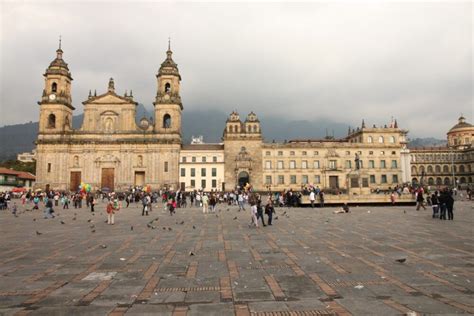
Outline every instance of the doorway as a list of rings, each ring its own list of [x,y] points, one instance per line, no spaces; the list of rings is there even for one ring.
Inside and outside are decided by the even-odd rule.
[[[338,176],[329,176],[329,185],[331,189],[338,189],[339,187],[339,183]]]
[[[241,189],[245,187],[247,183],[250,183],[249,175],[248,172],[244,171],[243,171],[239,173],[238,178],[238,184]]]
[[[77,192],[79,188],[79,186],[81,182],[81,172],[79,171],[71,171],[70,176],[70,191],[73,192]]]
[[[143,171],[136,171],[135,174],[135,186],[139,186],[143,187],[145,183],[145,172]]]
[[[114,191],[114,168],[104,168],[102,169],[101,182],[101,189],[106,189],[110,190],[110,192]]]

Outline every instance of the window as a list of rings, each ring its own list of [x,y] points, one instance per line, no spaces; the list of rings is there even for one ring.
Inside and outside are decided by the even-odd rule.
[[[381,155],[385,155],[385,151],[381,151],[380,154]]]
[[[265,161],[265,169],[272,169],[272,162],[270,161]]]
[[[319,154],[319,152],[318,151],[314,151],[313,154],[314,156],[318,156]]]
[[[369,143],[373,143],[373,139],[370,135],[367,139],[368,144]]]
[[[48,117],[48,123],[47,127],[50,128],[55,128],[56,122],[56,118],[54,114],[50,114]]]
[[[369,151],[369,155],[373,155],[373,151]]]
[[[330,160],[329,163],[329,168],[332,169],[337,169],[337,161],[335,160]]]
[[[186,159],[187,161],[186,157],[182,157],[182,162],[185,163],[186,163]]]
[[[345,168],[347,169],[351,169],[352,168],[351,164],[351,160],[346,160],[345,163]]]
[[[390,143],[395,143],[395,138],[396,137],[392,136],[390,138]]]
[[[283,151],[278,151],[278,156],[283,156]]]
[[[196,162],[196,157],[192,157],[192,162]]]
[[[319,161],[314,161],[313,164],[313,168],[315,169],[319,169],[320,168],[320,164]]]
[[[202,162],[205,163],[206,161],[206,157],[204,157],[206,156],[202,157]]]
[[[375,165],[374,160],[369,160],[369,168],[375,168]]]
[[[290,156],[294,156],[295,154],[295,152],[294,151],[290,151]]]
[[[277,164],[277,169],[283,169],[284,167],[283,161],[278,161]]]
[[[217,175],[217,168],[213,168],[212,167],[211,172],[212,177],[216,177]]]
[[[164,162],[164,172],[168,172],[168,162],[166,162],[168,161]]]
[[[291,169],[295,169],[296,167],[296,162],[293,160],[292,159],[289,163],[289,168]]]
[[[165,114],[163,117],[163,128],[170,128],[171,126],[171,116],[169,114]]]
[[[270,151],[266,151],[266,156],[270,156],[271,155]]]
[[[392,175],[392,183],[398,183],[398,175]]]
[[[392,169],[396,169],[397,167],[397,160],[392,160],[391,163],[391,167]]]
[[[392,155],[396,155],[396,151],[392,151],[391,153]]]
[[[186,170],[185,168],[181,168],[181,176],[183,177],[187,176],[186,175],[185,169]]]
[[[387,176],[385,175],[381,175],[381,183],[387,183]]]
[[[217,157],[215,156],[213,156],[213,162],[217,162]]]
[[[384,137],[383,136],[379,136],[378,141],[380,143],[384,143]]]
[[[194,188],[195,188],[195,181],[193,178],[190,182],[191,187]]]
[[[370,175],[370,183],[376,183],[375,175]]]
[[[361,158],[359,161],[359,165],[360,169],[364,168],[363,160]]]
[[[171,86],[169,82],[168,81],[165,85],[165,92],[167,93],[171,91]]]
[[[303,162],[302,160],[302,164],[301,168],[303,169],[307,169],[308,167],[308,163],[305,159]]]
[[[57,91],[57,83],[55,82],[53,82],[51,87],[51,91],[54,93],[58,92]]]
[[[51,171],[51,163],[48,163],[47,168],[47,172],[50,173]]]
[[[206,168],[201,168],[201,176],[204,177],[206,176]]]
[[[308,176],[306,175],[302,175],[302,184],[308,184]]]
[[[201,181],[201,188],[204,189],[206,188],[206,181],[207,180],[203,179]]]
[[[307,152],[306,151],[302,151],[302,156],[306,156],[307,154]]]
[[[290,175],[290,184],[296,184],[296,175]]]
[[[196,168],[191,168],[190,173],[191,173],[191,177],[195,177],[195,172],[196,174],[195,169]]]
[[[320,182],[320,175],[315,175],[314,178],[314,183],[319,184]]]
[[[284,184],[284,176],[283,175],[279,175],[278,178],[278,184]]]
[[[346,151],[346,155],[350,156],[348,155],[350,155],[350,151]]]
[[[386,168],[386,161],[385,160],[381,160],[380,163],[380,168]]]
[[[272,177],[271,175],[267,175],[265,178],[265,184],[272,184]]]
[[[217,181],[218,180],[214,179],[212,181],[212,188],[216,188],[217,186]]]

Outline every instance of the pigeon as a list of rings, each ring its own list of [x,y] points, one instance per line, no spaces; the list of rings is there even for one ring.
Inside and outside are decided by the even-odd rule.
[[[37,236],[42,235],[42,233],[38,231],[36,231],[36,235],[39,235]]]
[[[172,228],[170,227],[168,227],[168,231],[172,231]]]
[[[88,219],[89,224],[92,220],[93,219]]]
[[[152,226],[151,223],[148,223],[147,226],[149,228],[153,227]]]
[[[196,228],[193,224],[193,229],[197,229]]]
[[[107,249],[107,245],[103,244],[102,243],[101,248],[105,249],[106,247]]]
[[[130,230],[133,231],[134,227],[132,226],[131,225]]]
[[[184,223],[184,220],[180,222],[181,225],[185,224]]]
[[[278,220],[278,216],[277,217],[276,215],[275,220]]]
[[[72,220],[76,220],[76,217],[73,217]]]
[[[95,228],[95,225],[94,224],[90,226],[91,229]]]
[[[33,221],[36,221],[36,218],[34,218]]]
[[[233,218],[233,220],[237,220],[237,216]]]
[[[90,232],[94,233],[96,232],[96,231],[95,229]]]
[[[405,213],[406,213],[406,210],[402,211]]]
[[[404,263],[406,260],[406,258],[399,258],[401,259],[396,259],[396,261],[400,263]]]
[[[166,227],[162,227],[163,230],[166,230]]]
[[[152,230],[156,229],[156,226],[151,226],[151,229],[154,229]]]
[[[60,222],[61,224],[65,224],[65,223],[62,219]]]
[[[194,253],[191,251],[189,254],[189,256],[194,256]]]
[[[227,208],[226,211],[229,211],[231,209]]]
[[[216,217],[218,217],[218,214],[215,214]]]
[[[283,211],[285,212],[281,215],[285,215],[287,212],[288,211]]]

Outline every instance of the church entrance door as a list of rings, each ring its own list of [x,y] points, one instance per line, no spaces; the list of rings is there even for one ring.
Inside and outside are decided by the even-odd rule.
[[[135,186],[144,186],[145,182],[145,172],[141,172],[137,171],[135,173]]]
[[[114,168],[104,168],[102,169],[101,184],[101,189],[107,188],[111,191],[110,192],[114,191]]]
[[[72,192],[76,192],[79,188],[79,186],[81,182],[81,172],[79,171],[72,171],[70,174],[70,191]]]
[[[249,175],[248,172],[244,171],[243,171],[239,173],[238,178],[238,184],[241,189],[245,187],[247,183],[250,183]]]

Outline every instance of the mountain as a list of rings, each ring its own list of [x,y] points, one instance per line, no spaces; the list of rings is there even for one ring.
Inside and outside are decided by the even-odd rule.
[[[262,127],[263,135],[266,142],[287,140],[299,138],[322,138],[328,135],[334,135],[336,138],[345,136],[348,124],[343,124],[325,119],[309,120],[294,120],[284,117],[270,116],[259,117]],[[204,141],[209,143],[220,142],[225,124],[228,117],[228,113],[218,110],[187,110],[183,112],[182,122],[183,142],[189,143],[192,135],[196,136],[203,135]],[[35,147],[34,143],[38,129],[38,122],[30,122],[30,123],[5,126],[0,128],[0,161],[16,158],[16,154],[23,152],[30,151]],[[415,138],[410,145],[410,147],[431,146],[442,146],[445,141],[432,138]],[[142,117],[153,118],[153,109],[140,104],[137,107],[137,123]],[[73,116],[73,128],[79,128],[82,124],[83,118],[83,114]]]
[[[426,147],[440,147],[445,146],[447,145],[447,141],[430,137],[428,138],[416,138],[409,140],[409,145],[408,143],[409,148]]]

